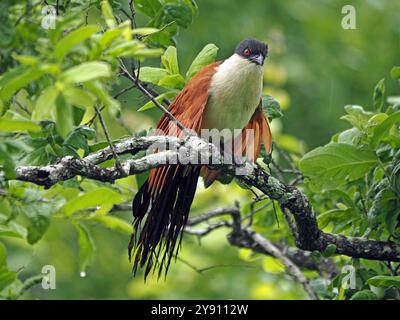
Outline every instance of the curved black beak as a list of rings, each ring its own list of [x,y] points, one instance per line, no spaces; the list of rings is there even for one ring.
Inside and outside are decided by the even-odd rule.
[[[249,60],[257,64],[258,65],[262,66],[264,62],[265,58],[261,53],[259,54],[258,54],[251,56]]]

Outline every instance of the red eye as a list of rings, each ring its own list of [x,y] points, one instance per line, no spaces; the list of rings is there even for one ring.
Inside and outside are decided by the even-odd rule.
[[[245,49],[243,52],[245,56],[249,56],[251,53],[252,52],[248,49]]]

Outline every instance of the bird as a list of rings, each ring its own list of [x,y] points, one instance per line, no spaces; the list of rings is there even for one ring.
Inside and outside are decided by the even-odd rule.
[[[205,129],[230,130],[239,129],[242,135],[232,137],[231,145],[243,140],[238,152],[254,163],[258,156],[262,142],[267,153],[271,152],[272,138],[268,120],[262,109],[263,68],[268,52],[268,45],[255,39],[247,38],[239,43],[231,56],[223,61],[219,61],[209,64],[198,71],[169,105],[168,110],[184,127],[197,133]],[[158,278],[164,272],[166,277],[173,256],[177,257],[182,241],[183,231],[188,220],[189,211],[194,198],[199,177],[202,175],[205,187],[209,187],[221,173],[217,170],[212,170],[204,165],[192,165],[172,164],[150,170],[148,178],[139,189],[132,202],[133,222],[133,232],[128,247],[129,260],[133,260],[133,275],[140,269],[144,269],[144,279],[152,271],[158,270]],[[157,127],[167,135],[182,137],[184,133],[168,115],[164,114],[159,121]],[[252,130],[253,134],[246,134],[247,130]]]

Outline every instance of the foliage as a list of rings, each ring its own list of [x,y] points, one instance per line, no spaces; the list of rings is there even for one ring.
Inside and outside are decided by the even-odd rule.
[[[119,119],[121,110],[120,102],[113,97],[112,91],[118,85],[119,59],[130,58],[139,61],[162,56],[163,64],[173,76],[163,80],[160,85],[168,84],[174,88],[179,84],[174,77],[179,71],[176,58],[173,54],[174,47],[170,47],[163,53],[163,43],[173,43],[172,36],[178,32],[178,26],[187,27],[197,9],[194,2],[169,1],[163,5],[157,1],[151,2],[161,6],[154,12],[148,10],[151,4],[144,1],[139,3],[138,9],[151,18],[146,28],[133,28],[130,20],[118,21],[112,11],[119,8],[116,2],[113,8],[108,1],[94,1],[90,4],[66,2],[58,8],[63,14],[57,17],[55,28],[47,30],[37,27],[21,17],[25,14],[38,23],[43,19],[40,1],[27,2],[25,6],[21,3],[2,2],[3,9],[13,13],[2,35],[8,37],[9,42],[2,47],[2,72],[0,80],[0,166],[3,177],[0,199],[1,237],[24,239],[31,245],[39,242],[48,230],[52,219],[61,219],[75,227],[78,236],[80,272],[85,272],[87,267],[93,260],[95,245],[89,225],[100,225],[129,235],[132,229],[130,224],[118,217],[107,215],[114,205],[128,201],[133,196],[129,187],[134,184],[130,177],[113,185],[102,186],[97,183],[77,178],[54,187],[46,191],[25,183],[7,180],[15,177],[15,167],[19,165],[43,165],[52,163],[61,157],[69,155],[77,157],[85,156],[102,143],[95,142],[106,137],[92,126],[95,108],[99,108],[111,118]],[[1,244],[1,288],[3,297],[17,296],[24,284],[17,278],[17,274],[7,268],[5,247]],[[195,62],[192,70],[209,61],[200,55],[200,61]],[[86,16],[81,14],[82,10],[86,11]]]
[[[399,144],[400,97],[386,95],[386,86],[394,88],[400,77],[400,66],[390,70],[394,81],[379,81],[374,90],[370,108],[352,105],[346,106],[343,118],[352,127],[334,135],[330,143],[304,154],[305,145],[299,138],[306,138],[309,145],[316,145],[336,129],[336,112],[326,111],[329,93],[325,91],[326,75],[339,68],[337,60],[330,65],[320,57],[332,56],[332,47],[323,44],[328,28],[312,27],[310,20],[325,24],[314,17],[296,17],[293,5],[275,1],[250,1],[242,4],[240,11],[228,1],[205,1],[200,12],[194,0],[135,0],[137,28],[133,22],[128,1],[61,1],[55,29],[46,30],[41,27],[43,17],[41,1],[1,1],[0,70],[0,297],[5,298],[210,298],[298,299],[306,297],[300,285],[288,279],[280,261],[248,250],[229,247],[224,230],[215,232],[202,239],[202,247],[194,237],[185,236],[182,252],[165,282],[143,282],[141,278],[132,279],[125,249],[132,229],[130,213],[117,206],[131,201],[134,193],[143,180],[143,175],[121,179],[111,186],[78,177],[46,189],[31,184],[13,180],[16,166],[50,164],[65,156],[82,157],[108,145],[94,108],[101,110],[113,141],[152,127],[160,114],[152,103],[133,90],[126,94],[120,92],[132,84],[120,76],[120,61],[135,63],[128,65],[137,77],[159,93],[156,101],[171,100],[201,67],[230,54],[239,38],[232,30],[241,24],[240,38],[255,33],[246,22],[246,8],[253,11],[255,30],[265,29],[265,20],[260,8],[270,14],[272,5],[276,7],[268,36],[271,52],[266,68],[263,107],[271,122],[276,149],[272,157],[279,165],[288,167],[289,174],[272,169],[273,173],[290,183],[293,172],[298,179],[300,168],[305,177],[302,187],[307,193],[318,216],[319,225],[326,231],[398,242],[399,232],[400,157]],[[311,253],[316,263],[325,257],[331,257],[340,271],[343,266],[353,266],[357,279],[355,289],[344,287],[342,272],[332,279],[313,271],[303,270],[322,299],[377,299],[399,297],[397,265],[334,256],[335,247],[328,246],[324,253]],[[253,223],[255,230],[271,240],[290,247],[294,246],[291,234],[277,205],[266,199],[254,202],[248,189],[233,183],[227,185],[217,184],[206,191],[199,186],[192,210],[193,215],[218,207],[232,206],[234,200],[240,202],[243,218],[257,210]],[[348,88],[369,87],[364,77],[356,77],[353,68],[362,60],[356,50],[344,49],[343,58],[352,69],[339,77],[343,84],[333,102],[351,101]],[[57,290],[29,289],[40,280],[42,265],[57,266]],[[362,52],[376,56],[369,33],[366,37],[369,44]],[[371,63],[370,79],[385,72],[380,69]],[[315,55],[311,57],[304,43],[317,46]],[[272,159],[264,157],[259,162],[267,169]],[[317,4],[316,10],[303,10],[317,14],[325,11]],[[356,91],[362,102],[370,93]],[[316,38],[311,44],[307,37],[308,28]],[[354,60],[349,59],[346,50],[353,52]],[[278,17],[287,28],[277,26]],[[343,36],[340,43],[353,42]],[[282,29],[289,34],[286,42]],[[115,165],[111,159],[104,166]],[[297,108],[291,108],[291,100],[295,102]],[[302,19],[305,28],[298,28]],[[325,97],[321,101],[314,94]]]
[[[386,97],[385,86],[385,80],[381,79],[376,86],[371,103],[370,111],[366,111],[362,106],[345,106],[347,114],[341,118],[348,122],[352,127],[333,136],[332,141],[325,146],[316,148],[303,156],[299,163],[300,168],[307,178],[305,185],[313,199],[313,203],[319,212],[318,221],[320,226],[335,233],[341,233],[353,236],[398,242],[400,234],[400,191],[399,187],[400,143],[400,133],[399,129],[400,113],[398,101],[399,97]],[[355,273],[369,275],[357,286],[358,294],[351,299],[364,297],[365,291],[369,289],[369,285],[386,287],[397,286],[398,278],[389,265],[388,275],[381,275],[381,265],[354,259],[346,262],[354,267]],[[394,67],[391,72],[394,79],[398,81]],[[389,290],[385,293],[389,296],[393,293]],[[340,281],[336,288],[340,291]]]

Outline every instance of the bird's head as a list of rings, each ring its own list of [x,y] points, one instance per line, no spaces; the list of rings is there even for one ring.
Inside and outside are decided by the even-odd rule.
[[[256,65],[262,66],[266,57],[267,57],[268,51],[268,45],[264,43],[254,39],[246,39],[239,43],[239,44],[236,48],[235,53],[241,57],[248,60],[253,63],[258,64]]]

